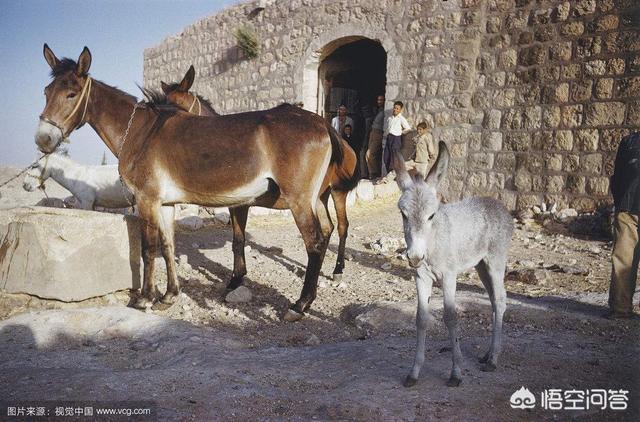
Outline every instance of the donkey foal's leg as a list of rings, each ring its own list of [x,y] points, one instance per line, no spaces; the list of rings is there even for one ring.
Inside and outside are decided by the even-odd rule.
[[[449,333],[452,350],[452,369],[450,378],[447,382],[447,386],[454,387],[459,385],[462,380],[461,375],[460,364],[462,357],[458,336],[457,323],[457,314],[455,302],[456,278],[456,274],[446,274],[442,282],[444,301],[444,321]]]
[[[416,319],[417,337],[417,341],[416,352],[413,366],[410,373],[406,377],[404,384],[405,387],[410,387],[416,384],[420,371],[425,359],[426,336],[428,317],[428,307],[431,295],[433,280],[433,275],[424,264],[418,268],[418,275],[416,281],[418,296],[418,303]]]
[[[505,260],[498,260],[498,262],[492,262],[489,267],[489,271],[494,295],[494,302],[493,325],[491,346],[485,367],[482,369],[485,371],[492,371],[496,369],[498,358],[500,354],[502,346],[502,334],[503,316],[506,309],[506,291],[504,285]]]
[[[346,211],[346,199],[349,192],[332,190],[331,195],[332,196],[336,212],[338,228],[339,242],[338,251],[335,268],[333,272],[333,277],[334,281],[340,281],[342,277],[345,265],[345,254],[346,240],[348,236],[348,230],[349,224]]]
[[[233,235],[232,249],[234,257],[234,263],[232,277],[227,286],[228,290],[233,290],[241,285],[247,272],[246,267],[246,262],[244,253],[245,243],[245,231],[248,215],[249,207],[245,206],[233,208],[228,209],[230,212]]]

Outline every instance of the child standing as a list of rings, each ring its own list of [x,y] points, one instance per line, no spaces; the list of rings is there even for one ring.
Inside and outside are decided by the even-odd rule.
[[[386,142],[383,146],[384,150],[383,155],[383,160],[387,171],[393,170],[392,165],[392,151],[396,151],[400,150],[402,143],[402,135],[412,129],[406,118],[401,114],[404,104],[400,101],[394,102],[392,115],[388,117],[385,123],[384,133],[386,134]]]
[[[438,152],[432,134],[428,132],[427,124],[423,121],[417,125],[417,135],[412,139],[415,146],[415,168],[422,176],[426,175],[429,168],[437,156]]]

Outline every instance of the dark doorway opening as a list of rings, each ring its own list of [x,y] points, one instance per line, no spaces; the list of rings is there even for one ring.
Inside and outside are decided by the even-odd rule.
[[[386,84],[386,74],[387,56],[386,52],[380,43],[370,39],[361,38],[344,44],[345,39],[335,40],[343,44],[334,50],[323,59],[319,68],[319,80],[322,85],[320,103],[323,114],[329,121],[337,115],[338,107],[343,103],[347,108],[347,115],[353,119],[354,125],[352,138],[349,142],[359,156],[362,157],[361,151],[367,138],[369,128],[374,116],[375,99],[377,95],[384,95]]]

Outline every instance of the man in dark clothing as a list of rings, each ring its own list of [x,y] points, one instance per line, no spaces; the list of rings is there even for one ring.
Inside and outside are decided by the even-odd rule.
[[[611,190],[614,200],[615,209],[614,232],[614,245],[612,253],[612,271],[609,298],[609,306],[610,310],[607,316],[611,318],[630,318],[634,316],[632,300],[636,285],[640,252],[638,224],[640,212],[640,131],[624,137],[618,148],[613,175],[611,179]]]

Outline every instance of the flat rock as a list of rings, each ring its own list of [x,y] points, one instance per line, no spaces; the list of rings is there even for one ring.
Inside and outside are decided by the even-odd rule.
[[[540,269],[534,269],[528,268],[526,269],[521,269],[510,271],[507,275],[506,280],[512,281],[523,282],[521,283],[536,285],[547,279],[547,271]]]
[[[245,286],[240,286],[235,289],[227,294],[224,300],[229,303],[245,303],[251,301],[252,297],[252,293],[250,289]]]
[[[137,217],[80,210],[32,207],[24,207],[0,211],[0,288],[9,293],[24,293],[44,298],[65,301],[79,301],[125,289],[136,289],[140,287],[140,228]]]
[[[198,216],[187,216],[176,221],[178,226],[182,229],[192,231],[196,231],[203,227],[204,223],[203,219]]]

